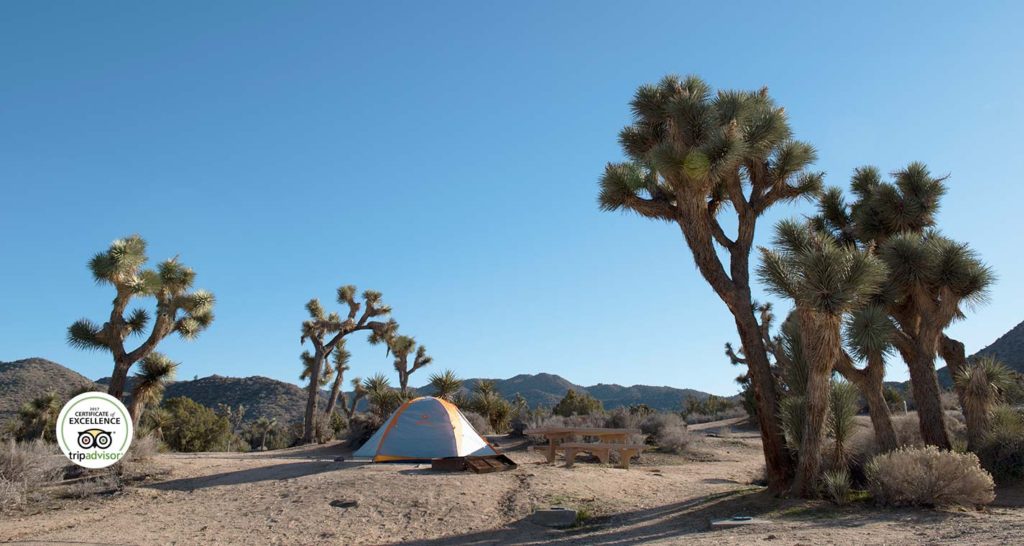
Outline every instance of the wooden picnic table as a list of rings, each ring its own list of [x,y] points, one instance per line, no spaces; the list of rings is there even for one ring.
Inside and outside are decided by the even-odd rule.
[[[616,444],[627,444],[630,435],[643,433],[638,429],[608,428],[576,427],[542,427],[540,428],[524,430],[524,434],[534,436],[542,436],[548,440],[545,453],[548,463],[554,462],[556,451],[562,443],[572,443],[578,437],[588,437],[597,438],[601,443]]]

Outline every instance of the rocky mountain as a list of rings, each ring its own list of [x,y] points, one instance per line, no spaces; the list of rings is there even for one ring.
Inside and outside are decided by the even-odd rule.
[[[32,399],[52,391],[63,397],[70,397],[71,394],[84,389],[93,388],[101,389],[102,387],[85,377],[61,365],[42,358],[30,358],[11,362],[0,362],[0,424],[15,415],[22,405]]]
[[[294,384],[258,376],[239,378],[214,375],[209,377],[174,382],[168,385],[164,398],[185,396],[214,409],[219,403],[235,407],[246,405],[245,421],[254,420],[263,417],[273,418],[281,422],[296,422],[302,420],[305,400],[305,390]],[[511,378],[494,380],[499,393],[510,399],[517,393],[521,394],[533,408],[540,404],[551,408],[571,389],[589,393],[602,401],[606,409],[642,403],[660,410],[678,410],[685,397],[707,398],[707,393],[690,389],[636,385],[627,387],[613,384],[600,384],[588,387],[580,386],[554,374],[520,374]],[[42,359],[29,359],[10,363],[0,363],[0,422],[6,411],[10,416],[27,400],[53,390],[65,396],[86,386],[103,389],[108,380],[103,378],[96,383],[58,364]],[[472,389],[480,379],[469,379],[464,382],[465,389]],[[416,390],[424,394],[429,394],[430,389],[422,387]]]
[[[970,359],[983,356],[988,356],[996,358],[1012,369],[1020,373],[1024,373],[1024,322],[1023,321],[1001,336],[992,343],[968,358]],[[937,370],[939,383],[945,388],[952,388],[952,378],[946,366]]]

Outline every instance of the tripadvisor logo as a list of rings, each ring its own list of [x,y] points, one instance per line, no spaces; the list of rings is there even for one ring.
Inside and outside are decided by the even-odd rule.
[[[105,393],[87,392],[73,398],[63,408],[57,421],[56,434],[60,448],[71,461],[80,466],[93,469],[104,468],[116,463],[127,451],[133,439],[133,423],[124,405],[117,399]]]

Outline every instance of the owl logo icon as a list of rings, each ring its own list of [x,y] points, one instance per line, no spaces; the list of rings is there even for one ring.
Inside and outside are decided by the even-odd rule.
[[[84,449],[96,448],[103,449],[110,447],[112,440],[112,432],[105,431],[100,429],[93,428],[78,432],[77,445]]]

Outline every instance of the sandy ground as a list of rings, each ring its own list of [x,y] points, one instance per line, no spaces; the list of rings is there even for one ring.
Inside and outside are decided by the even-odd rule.
[[[412,544],[435,545],[520,544],[894,544],[1009,544],[1024,541],[1024,494],[1019,490],[1001,492],[997,505],[983,511],[883,510],[862,503],[840,509],[826,503],[775,499],[749,483],[762,473],[760,442],[752,432],[714,434],[714,427],[705,426],[693,456],[649,454],[627,471],[581,460],[569,470],[560,463],[550,466],[523,444],[497,440],[519,466],[515,471],[482,475],[433,472],[425,465],[391,464],[370,465],[333,461],[348,453],[341,444],[257,454],[160,455],[152,464],[162,475],[105,496],[71,500],[57,500],[0,517],[0,541],[22,544],[49,543],[106,544]],[[585,510],[590,517],[582,527],[556,531],[529,523],[529,516],[536,507],[562,506]],[[767,523],[725,530],[710,530],[710,521],[735,515],[755,516]]]

